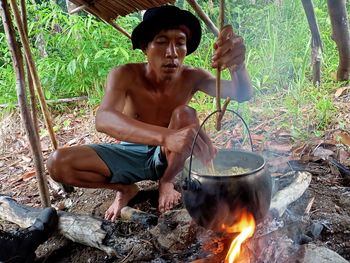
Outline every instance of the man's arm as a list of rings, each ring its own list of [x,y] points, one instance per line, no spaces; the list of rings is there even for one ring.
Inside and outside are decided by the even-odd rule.
[[[152,125],[136,120],[125,115],[123,111],[126,102],[127,94],[127,87],[129,87],[130,66],[125,65],[114,69],[108,75],[106,86],[105,93],[100,106],[96,114],[96,127],[97,131],[105,133],[119,140],[150,145],[165,145],[165,136],[169,133],[168,129],[163,127]]]
[[[230,81],[226,80],[221,80],[221,98],[225,98],[229,97],[234,100],[241,102],[249,100],[253,94],[253,90],[249,76],[246,70],[244,62],[245,58],[245,47],[242,38],[237,36],[234,34],[231,26],[225,26],[221,32],[217,40],[214,45],[214,49],[215,49],[212,61],[212,66],[215,68],[227,69],[230,71],[231,79]],[[216,96],[216,78],[210,73],[200,69],[201,73],[201,79],[198,83],[197,90],[201,90],[211,96]]]

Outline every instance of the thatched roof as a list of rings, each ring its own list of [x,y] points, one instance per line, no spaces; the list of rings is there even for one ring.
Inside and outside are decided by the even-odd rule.
[[[79,8],[84,10],[96,16],[101,18],[106,21],[114,20],[119,16],[125,16],[131,13],[138,11],[147,9],[153,7],[160,6],[166,4],[174,4],[175,0],[141,0],[68,0]]]
[[[82,10],[86,11],[110,24],[115,28],[125,35],[130,38],[130,34],[118,25],[114,20],[119,16],[125,16],[131,13],[148,9],[148,8],[160,6],[166,4],[174,4],[176,0],[66,0],[69,12],[71,14],[76,12]],[[210,19],[203,11],[197,3],[196,0],[186,0],[192,7],[198,15],[205,23],[212,32],[216,35],[218,34],[218,30]]]

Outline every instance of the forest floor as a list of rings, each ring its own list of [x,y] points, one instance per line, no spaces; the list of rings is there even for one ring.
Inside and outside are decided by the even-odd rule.
[[[261,116],[249,125],[255,151],[261,154],[266,158],[272,177],[277,179],[293,169],[309,171],[312,175],[312,182],[302,198],[311,205],[308,213],[311,218],[325,226],[319,238],[313,242],[318,245],[329,248],[350,261],[350,181],[346,172],[329,160],[336,160],[336,164],[343,164],[346,168],[350,168],[350,134],[335,127],[328,130],[322,138],[310,138],[307,142],[294,141],[288,128],[276,129],[273,124],[273,118],[265,119]],[[32,207],[40,207],[40,201],[31,152],[18,113],[12,113],[4,116],[0,124],[0,193],[10,196],[20,203]],[[88,107],[83,103],[64,107],[64,113],[53,113],[53,121],[58,141],[61,147],[93,143],[116,142],[112,138],[96,132],[94,126],[94,118],[95,110]],[[97,217],[103,217],[105,211],[114,199],[114,193],[109,190],[76,188],[74,192],[66,196],[50,187],[51,201],[53,206],[57,209],[79,214],[91,215]],[[59,235],[55,235],[37,250],[38,258],[44,262],[129,262],[125,259],[110,258],[102,251],[72,242]],[[241,124],[229,117],[224,121],[227,125],[218,133],[211,135],[214,144],[219,148],[230,148],[235,147],[242,142]],[[350,131],[350,118],[347,104],[350,94],[337,101],[338,117]],[[45,162],[52,150],[47,132],[45,131],[43,123],[40,123],[41,130],[40,135]],[[145,209],[150,213],[160,216],[155,206],[139,204],[138,208]],[[12,230],[18,228],[14,224],[0,220],[0,227],[5,230]],[[173,260],[162,260],[151,262],[173,262]],[[140,187],[149,186],[147,182]],[[259,112],[255,111],[254,115],[259,116]],[[276,109],[276,116],[280,115]]]

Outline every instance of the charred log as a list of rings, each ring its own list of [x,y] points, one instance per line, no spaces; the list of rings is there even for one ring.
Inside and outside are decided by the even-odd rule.
[[[135,261],[150,257],[154,250],[153,244],[149,241],[149,237],[140,238],[139,236],[131,235],[130,236],[123,234],[120,226],[122,222],[112,223],[112,222],[86,215],[78,215],[61,211],[58,212],[59,218],[58,230],[60,234],[73,241],[82,244],[99,249],[111,256],[114,256],[122,258],[128,257]],[[9,197],[5,196],[0,196],[0,218],[16,224],[24,228],[29,227],[35,220],[41,210],[40,208],[34,208],[25,206],[18,203]],[[143,212],[143,217],[145,216]]]

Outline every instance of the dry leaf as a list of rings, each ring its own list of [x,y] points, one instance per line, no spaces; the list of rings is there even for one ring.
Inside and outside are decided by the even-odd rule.
[[[252,139],[254,143],[254,144],[258,142],[264,141],[265,140],[265,136],[256,134],[251,134]]]
[[[341,96],[345,93],[345,94],[349,92],[350,88],[350,87],[344,87],[337,89],[337,91],[336,91],[334,96],[336,97],[334,98],[337,98]]]
[[[341,133],[337,133],[337,135],[339,138],[340,142],[344,144],[345,145],[350,146],[350,135],[348,133],[344,132],[339,132]]]
[[[25,173],[20,177],[23,181],[27,181],[34,177],[36,173],[35,170],[30,170],[32,171],[28,171]]]

